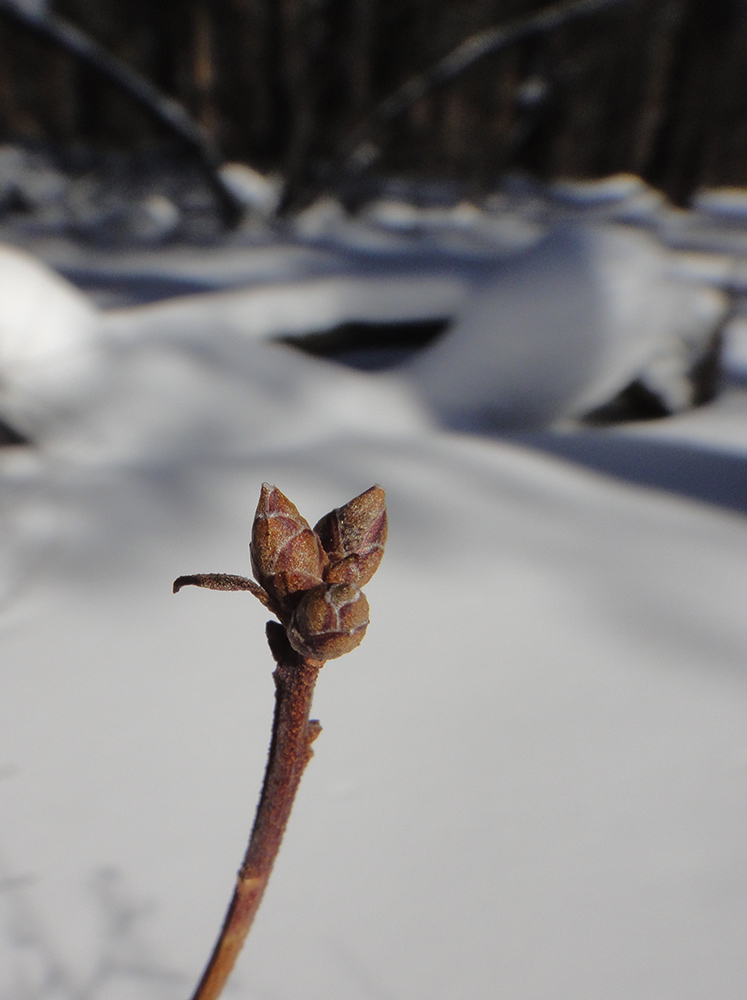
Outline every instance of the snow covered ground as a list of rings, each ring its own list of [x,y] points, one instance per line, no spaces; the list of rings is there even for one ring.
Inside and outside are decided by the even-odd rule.
[[[493,210],[418,211],[403,203],[383,203],[352,223],[328,203],[311,210],[292,237],[255,238],[213,250],[102,251],[45,238],[31,248],[89,291],[90,299],[11,253],[0,308],[0,349],[20,326],[41,332],[34,351],[5,362],[2,415],[32,439],[32,446],[0,449],[0,997],[6,1000],[174,1000],[188,996],[213,945],[250,828],[268,743],[274,691],[262,609],[249,595],[170,590],[176,575],[202,571],[248,573],[247,541],[261,481],[276,483],[311,521],[377,481],[387,489],[391,528],[385,562],[367,589],[373,620],[361,649],[323,668],[314,709],[323,726],[267,895],[227,994],[267,1000],[714,1000],[743,1000],[747,973],[747,614],[747,341],[739,300],[726,327],[727,383],[716,403],[662,420],[592,431],[573,422],[578,403],[620,386],[677,334],[724,319],[723,288],[739,291],[747,226],[738,225],[739,199],[713,199],[681,217],[630,180],[602,187],[561,186],[541,203],[509,192]],[[452,332],[403,366],[367,373],[315,358],[269,340],[355,321],[435,318],[456,317]],[[537,239],[556,217],[575,220],[576,269],[558,283]],[[498,373],[516,403],[484,414],[489,341],[504,354]],[[628,269],[593,241],[616,239],[610,223],[636,221]],[[541,298],[547,338],[509,338],[532,318],[531,297]],[[511,315],[500,312],[509,260]],[[696,282],[680,295],[672,283],[686,273]],[[652,231],[678,252],[653,248]],[[635,301],[631,319],[614,304]]]

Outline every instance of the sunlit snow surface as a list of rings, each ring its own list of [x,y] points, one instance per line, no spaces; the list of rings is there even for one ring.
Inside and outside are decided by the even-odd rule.
[[[90,341],[65,334],[84,364],[53,393],[42,379],[27,419],[37,445],[0,450],[0,804],[0,996],[5,1000],[175,1000],[189,996],[212,946],[248,836],[265,760],[273,703],[272,666],[262,633],[266,613],[249,595],[170,590],[175,575],[201,571],[248,573],[247,540],[261,481],[276,483],[311,521],[377,481],[387,489],[391,527],[386,559],[368,589],[373,621],[361,649],[323,668],[314,709],[323,725],[265,901],[226,995],[264,1000],[743,1000],[747,969],[747,403],[743,322],[737,314],[726,330],[731,379],[716,404],[669,419],[607,431],[580,431],[571,425],[473,434],[445,428],[417,373],[353,371],[270,342],[267,337],[328,327],[345,320],[464,316],[491,273],[489,226],[515,251],[541,212],[431,219],[413,236],[413,215],[382,207],[389,224],[345,223],[325,208],[306,219],[307,232],[332,225],[334,239],[88,259],[80,248],[51,245],[44,255],[58,267],[139,281],[153,275],[212,292],[110,311],[96,318]],[[685,260],[701,277],[739,273],[740,257]],[[85,300],[66,288],[66,299],[90,317]],[[471,381],[456,369],[467,407]],[[568,187],[557,200],[581,198]]]

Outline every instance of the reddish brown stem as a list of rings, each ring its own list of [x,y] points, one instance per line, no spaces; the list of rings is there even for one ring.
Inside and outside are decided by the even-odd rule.
[[[271,743],[262,791],[247,851],[238,875],[235,891],[214,950],[192,1000],[215,1000],[221,992],[242,947],[260,903],[277,855],[303,771],[313,754],[311,745],[321,730],[319,723],[309,717],[314,688],[322,662],[303,658],[290,647],[283,628],[277,623],[267,622],[267,638],[277,665],[273,675],[276,687],[276,702]]]

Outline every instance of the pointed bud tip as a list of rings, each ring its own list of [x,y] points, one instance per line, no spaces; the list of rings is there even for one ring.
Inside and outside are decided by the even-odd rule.
[[[296,507],[277,487],[269,483],[263,482],[261,487],[257,510],[257,514],[265,513],[280,512],[288,513],[295,516],[300,516]]]
[[[360,498],[370,497],[376,500],[379,504],[383,506],[385,502],[385,491],[379,484],[375,484],[360,495]]]

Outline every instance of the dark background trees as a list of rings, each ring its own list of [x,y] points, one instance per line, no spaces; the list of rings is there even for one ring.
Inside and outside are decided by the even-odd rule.
[[[447,86],[430,92],[384,131],[378,169],[393,174],[458,178],[479,187],[492,185],[504,169],[525,169],[544,176],[593,177],[621,171],[635,172],[681,201],[701,185],[747,185],[747,4],[741,0],[629,0],[488,56]],[[191,110],[224,158],[244,160],[261,169],[302,176],[329,160],[353,128],[376,104],[409,76],[427,67],[475,32],[548,5],[534,0],[158,0],[57,0],[51,7]],[[0,137],[130,148],[158,144],[166,137],[136,105],[90,69],[15,23],[0,20]]]

